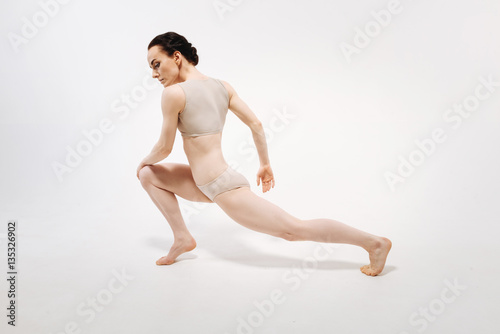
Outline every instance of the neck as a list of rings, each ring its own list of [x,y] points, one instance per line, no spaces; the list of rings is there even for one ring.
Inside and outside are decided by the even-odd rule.
[[[187,80],[190,79],[204,79],[207,77],[206,76],[197,70],[194,66],[190,65],[188,66],[184,66],[180,68],[178,79],[178,82],[182,82]]]

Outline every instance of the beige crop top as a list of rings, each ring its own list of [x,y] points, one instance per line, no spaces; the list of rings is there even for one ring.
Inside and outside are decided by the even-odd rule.
[[[225,87],[220,80],[211,77],[201,80],[197,79],[187,80],[177,84],[184,90],[186,103],[184,108],[178,117],[178,128],[183,137],[190,137],[206,135],[221,132],[223,128],[228,110],[229,104],[229,94]]]

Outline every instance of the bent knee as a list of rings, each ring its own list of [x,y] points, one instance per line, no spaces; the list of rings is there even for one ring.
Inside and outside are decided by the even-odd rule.
[[[142,185],[151,184],[154,178],[154,172],[150,166],[148,165],[149,166],[144,166],[139,172],[139,179]]]

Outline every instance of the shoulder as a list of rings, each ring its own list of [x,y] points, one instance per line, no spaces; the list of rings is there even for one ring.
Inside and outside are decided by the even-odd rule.
[[[219,79],[218,79],[223,85],[226,89],[228,92],[230,100],[232,96],[236,95],[236,92],[234,88],[226,81]]]
[[[185,96],[183,90],[179,84],[173,84],[175,85],[168,86],[163,89],[162,94],[162,99],[167,98],[173,99],[173,100],[177,99],[181,99]]]
[[[176,84],[172,85],[164,88],[162,92],[162,101],[166,101],[167,100],[174,103],[180,103],[184,101],[185,99],[185,94],[183,90],[180,85]]]
[[[163,89],[161,99],[161,103],[163,107],[168,106],[170,109],[179,110],[183,109],[185,102],[185,94],[183,90],[180,85],[174,84]]]

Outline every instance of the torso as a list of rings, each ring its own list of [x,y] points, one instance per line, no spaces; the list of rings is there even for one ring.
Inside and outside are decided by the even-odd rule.
[[[201,135],[200,136],[190,137],[182,136],[183,142],[183,148],[191,168],[194,180],[197,185],[203,185],[211,181],[222,173],[228,165],[224,158],[221,147],[222,132]],[[182,109],[180,113],[184,112]]]
[[[215,134],[205,135],[197,137],[183,137],[183,147],[191,168],[194,180],[197,185],[203,185],[209,182],[222,173],[228,165],[223,156],[221,146],[222,131]]]

